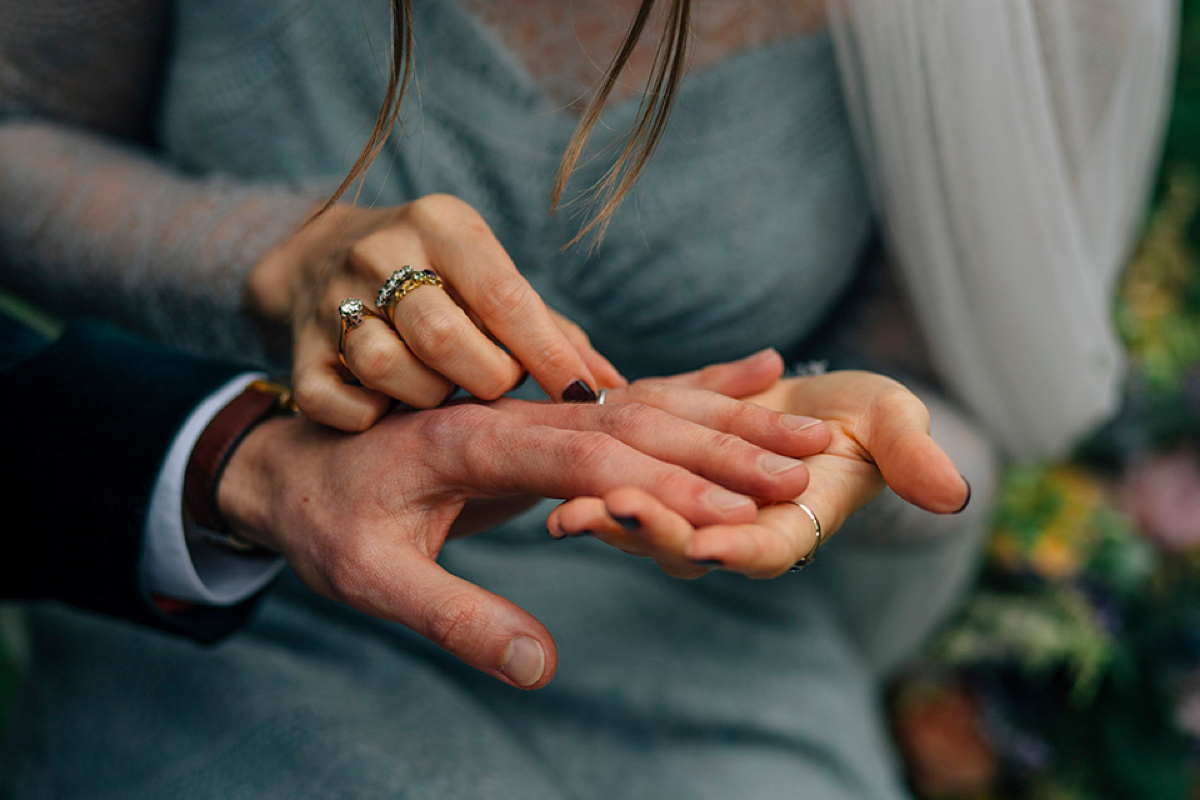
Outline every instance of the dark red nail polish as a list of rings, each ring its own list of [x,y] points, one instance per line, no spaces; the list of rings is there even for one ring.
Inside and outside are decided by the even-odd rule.
[[[963,476],[964,483],[967,485],[967,496],[962,506],[956,511],[953,513],[958,514],[966,510],[970,503],[972,492],[971,486],[968,480]]]
[[[641,526],[639,519],[635,516],[619,516],[613,515],[612,518],[626,530],[629,531],[634,531],[640,528]]]
[[[581,380],[575,380],[562,392],[562,401],[569,403],[582,404],[595,403],[598,398],[594,390]]]

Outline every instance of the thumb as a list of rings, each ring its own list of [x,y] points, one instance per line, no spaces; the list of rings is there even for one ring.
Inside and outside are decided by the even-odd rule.
[[[930,425],[928,411],[918,398],[907,392],[896,391],[881,395],[873,405],[865,444],[887,484],[901,497],[914,505],[935,513],[954,513],[961,510],[970,498],[970,488],[951,459],[929,435]]]
[[[387,589],[366,593],[354,599],[353,604],[361,610],[403,624],[424,636],[462,661],[515,687],[526,689],[540,688],[548,683],[556,671],[557,653],[553,637],[536,618],[510,601],[448,572],[433,560],[413,547],[403,547],[399,564],[394,561],[385,567],[383,579],[377,585]]]

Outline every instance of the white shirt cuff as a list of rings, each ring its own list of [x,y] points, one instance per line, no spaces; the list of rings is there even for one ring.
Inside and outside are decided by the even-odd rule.
[[[283,558],[274,559],[242,555],[195,535],[189,547],[183,511],[184,474],[193,448],[206,427],[219,412],[254,380],[265,376],[258,373],[245,373],[233,379],[207,398],[190,414],[173,441],[156,480],[147,517],[142,558],[139,567],[141,580],[151,593],[186,601],[216,606],[234,605],[248,598],[263,588],[277,575],[284,565]]]

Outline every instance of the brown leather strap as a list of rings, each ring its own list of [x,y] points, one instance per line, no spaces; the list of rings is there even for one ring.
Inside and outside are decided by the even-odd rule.
[[[236,447],[255,425],[273,415],[294,410],[290,389],[280,384],[263,380],[255,380],[212,419],[195,444],[185,471],[184,484],[185,508],[195,523],[210,532],[217,534],[221,541],[239,551],[253,551],[256,546],[233,534],[218,505],[218,490],[220,478]]]

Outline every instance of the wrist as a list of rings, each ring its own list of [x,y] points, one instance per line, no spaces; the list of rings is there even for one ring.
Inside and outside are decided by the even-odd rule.
[[[279,459],[286,459],[286,443],[295,440],[297,427],[303,424],[300,418],[293,416],[275,416],[262,421],[248,431],[231,455],[217,486],[217,504],[230,530],[237,536],[256,546],[275,552],[283,550],[271,523],[274,488],[271,478],[277,471]]]
[[[220,502],[220,488],[234,481],[243,481],[253,477],[245,474],[240,466],[233,475],[226,475],[230,466],[243,460],[237,456],[248,438],[258,439],[251,435],[268,420],[281,414],[290,414],[293,410],[290,391],[286,386],[256,379],[214,416],[193,446],[184,475],[184,495],[186,511],[194,523],[211,538],[241,552],[253,553],[257,549],[253,542],[247,542],[236,533]]]

